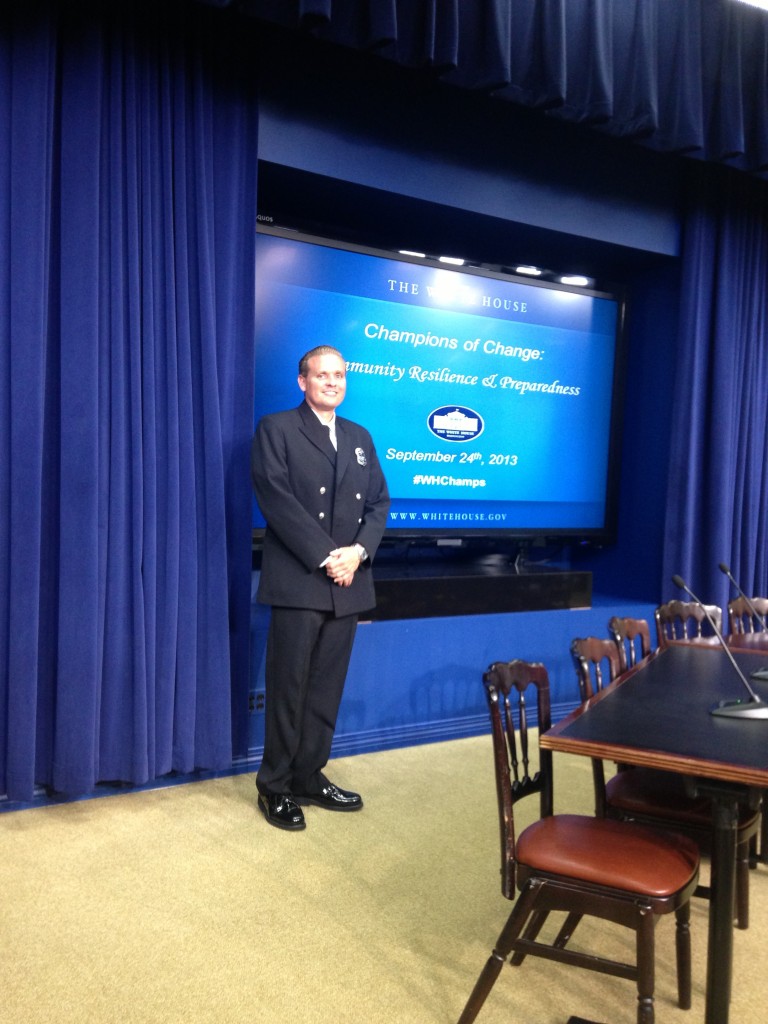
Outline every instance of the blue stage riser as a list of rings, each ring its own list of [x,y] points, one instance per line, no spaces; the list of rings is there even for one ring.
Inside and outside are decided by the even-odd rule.
[[[590,635],[607,636],[607,622],[614,614],[648,618],[654,639],[653,604],[628,604],[594,595],[592,608],[360,623],[336,730],[333,755],[341,756],[477,735],[489,729],[481,674],[493,660],[521,659],[544,662],[550,675],[553,718],[558,721],[578,705],[578,686],[569,647],[573,638]],[[264,692],[264,662],[269,609],[254,602],[252,609],[252,694]],[[249,759],[259,757],[263,742],[264,715],[255,711],[251,716]]]

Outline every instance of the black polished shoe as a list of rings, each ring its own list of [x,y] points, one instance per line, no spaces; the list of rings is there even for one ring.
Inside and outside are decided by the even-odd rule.
[[[286,794],[266,794],[259,792],[258,797],[258,804],[267,821],[276,827],[288,830],[301,830],[305,828],[306,824],[303,813],[293,798]]]
[[[343,811],[356,811],[362,809],[363,803],[361,796],[356,793],[343,790],[328,781],[319,792],[308,794],[296,794],[295,798],[297,802],[303,805],[309,804],[332,810]]]

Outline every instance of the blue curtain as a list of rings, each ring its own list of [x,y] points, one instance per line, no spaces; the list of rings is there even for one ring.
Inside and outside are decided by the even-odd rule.
[[[683,243],[683,279],[680,338],[676,352],[675,402],[670,437],[670,465],[665,532],[663,599],[685,597],[670,582],[671,575],[679,573],[702,600],[725,607],[729,598],[728,582],[717,566],[724,561],[747,594],[768,595],[768,302],[768,190],[762,182],[716,168],[693,165],[688,195],[688,210]]]
[[[317,38],[383,56],[405,66],[429,71],[445,82],[546,111],[548,116],[589,124],[612,136],[636,139],[655,149],[684,153],[761,174],[768,172],[768,19],[761,10],[730,0],[193,0],[233,9],[290,28],[311,32]]]
[[[254,227],[256,211],[256,99],[240,56],[209,23],[220,14],[171,0],[155,4],[14,2],[0,10],[0,274],[0,790],[15,800],[30,800],[37,784],[68,795],[88,793],[101,780],[143,783],[169,772],[227,768],[244,729],[232,705],[247,707],[250,579],[250,510],[248,448],[252,428]]]

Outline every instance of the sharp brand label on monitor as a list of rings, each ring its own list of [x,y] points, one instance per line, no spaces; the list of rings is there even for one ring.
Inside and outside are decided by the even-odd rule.
[[[340,413],[369,428],[387,477],[392,499],[389,528],[395,535],[474,536],[485,533],[599,535],[605,533],[613,430],[616,424],[614,383],[618,351],[619,300],[612,296],[543,285],[469,268],[453,268],[266,228],[257,238],[255,417],[300,403],[296,381],[298,356],[315,345],[330,344],[340,349],[346,359],[348,388]],[[254,526],[264,525],[256,509]]]

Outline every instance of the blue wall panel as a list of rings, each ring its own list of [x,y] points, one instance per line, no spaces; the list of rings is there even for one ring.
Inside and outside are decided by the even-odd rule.
[[[654,638],[653,604],[598,598],[590,609],[386,621],[360,624],[338,720],[333,755],[338,756],[456,738],[488,732],[488,718],[481,678],[483,670],[493,661],[517,657],[545,663],[550,675],[553,717],[557,720],[578,705],[578,687],[569,648],[572,638],[590,635],[607,636],[607,622],[614,613],[648,618]],[[269,609],[254,602],[252,606],[253,640],[253,691],[264,690],[264,660]],[[252,713],[249,758],[258,761],[263,745],[263,714]]]

